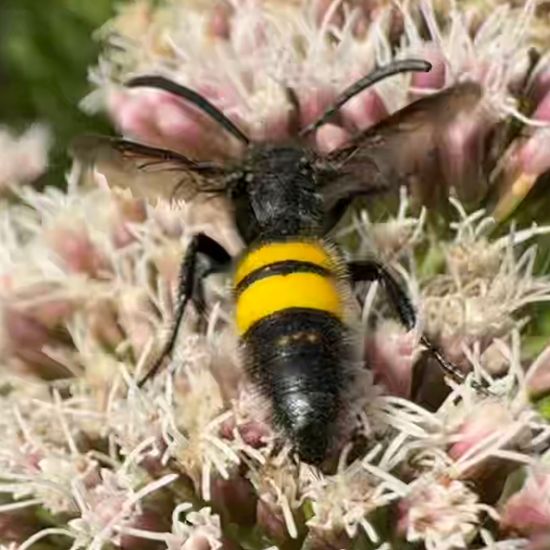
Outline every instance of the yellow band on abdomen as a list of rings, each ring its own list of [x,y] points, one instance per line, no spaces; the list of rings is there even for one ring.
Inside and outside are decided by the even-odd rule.
[[[291,308],[306,308],[325,311],[341,318],[342,314],[342,302],[335,281],[331,278],[319,274],[306,272],[300,272],[283,275],[277,275],[261,279],[248,286],[238,297],[236,307],[236,319],[239,332],[241,336],[256,322],[276,312]]]
[[[311,263],[331,271],[335,269],[334,261],[321,244],[319,243],[303,241],[290,241],[265,244],[247,254],[239,264],[234,277],[234,285],[236,286],[249,274],[261,268],[274,263],[284,261],[293,260]]]

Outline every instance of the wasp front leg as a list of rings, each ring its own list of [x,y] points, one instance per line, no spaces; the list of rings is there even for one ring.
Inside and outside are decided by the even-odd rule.
[[[192,302],[203,320],[206,309],[204,295],[204,281],[209,275],[225,271],[231,263],[231,256],[221,245],[203,233],[194,235],[186,250],[181,266],[179,280],[177,305],[172,326],[169,337],[161,353],[151,368],[139,382],[137,386],[142,387],[145,382],[157,373],[165,359],[171,355],[174,349],[181,324],[188,304]]]
[[[389,271],[380,264],[374,261],[355,261],[348,263],[348,270],[351,279],[354,283],[358,282],[377,281],[381,283],[391,302],[402,324],[409,330],[413,330],[416,324],[417,315],[414,308],[409,298],[402,287]],[[459,383],[464,382],[465,377],[462,371],[445,358],[443,354],[434,346],[426,336],[422,335],[420,339],[421,343],[434,358],[445,373],[454,380]],[[476,390],[484,394],[488,393],[486,388],[474,381],[472,385]]]

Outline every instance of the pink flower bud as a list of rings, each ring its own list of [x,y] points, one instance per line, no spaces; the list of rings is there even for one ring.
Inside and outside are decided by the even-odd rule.
[[[47,327],[41,323],[28,313],[8,306],[4,311],[4,323],[6,332],[14,349],[27,349],[32,348],[39,349],[49,341],[50,337],[50,332]]]
[[[169,517],[169,510],[165,510],[164,514],[159,510],[145,510],[133,519],[131,527],[141,530],[155,532],[164,532],[168,530],[170,526],[167,520]],[[122,535],[119,547],[123,550],[153,550],[158,548],[158,543],[153,541],[148,541],[143,538],[130,535]]]
[[[223,111],[239,106],[241,103],[242,99],[237,88],[230,83],[226,82],[213,84],[211,81],[207,80],[203,81],[199,80],[194,84],[193,88]],[[239,126],[242,121],[231,117],[234,122]]]
[[[231,17],[233,10],[230,4],[224,0],[222,0],[217,2],[210,11],[208,28],[210,33],[213,37],[226,40],[230,38],[231,24]]]
[[[6,332],[14,348],[33,348],[40,349],[50,338],[50,332],[48,328],[34,317],[27,312],[11,307],[7,307],[4,311],[4,324]]]
[[[207,123],[202,113],[198,113],[192,106],[184,103],[180,99],[165,93],[158,93],[153,115],[159,132],[163,139],[167,141],[180,141],[193,143],[204,138],[205,126]]]
[[[345,104],[341,107],[340,111],[343,117],[345,123],[355,130],[362,131],[375,124],[388,115],[386,107],[383,101],[375,90],[366,90],[352,98]]]
[[[48,130],[40,125],[33,125],[20,136],[16,136],[0,127],[0,188],[18,183],[33,181],[46,170],[48,162],[48,150],[50,146],[51,140]]]
[[[238,150],[235,140],[229,140],[226,132],[203,112],[188,102],[172,94],[154,88],[141,87],[128,90],[118,90],[110,92],[107,102],[110,115],[121,132],[138,141],[181,152],[195,158],[205,158],[210,159],[232,154]],[[199,82],[192,85],[193,89],[202,94],[223,110],[236,101],[237,97],[231,87],[216,89],[214,94],[209,93],[211,87],[203,86]]]
[[[536,108],[532,116],[533,120],[541,121],[550,122],[550,89],[541,99]]]
[[[348,132],[339,126],[332,124],[325,124],[320,127],[316,134],[316,145],[318,150],[322,153],[328,153],[342,146],[349,139],[350,135]]]
[[[20,359],[29,370],[44,378],[51,379],[66,376],[67,372],[65,368],[42,351],[42,347],[60,345],[53,337],[51,331],[43,324],[27,312],[18,310],[12,307],[5,307],[3,315],[3,321],[6,340],[5,344],[7,353]]]
[[[85,273],[93,277],[97,277],[102,268],[106,266],[105,260],[100,252],[90,238],[87,230],[82,223],[75,222],[70,225],[67,223],[60,223],[53,227],[48,231],[47,238],[50,245],[63,262],[69,271],[77,273]]]
[[[34,305],[28,310],[32,317],[48,328],[52,329],[68,321],[70,317],[74,312],[76,307],[74,303],[68,300],[58,299],[60,300],[52,300]],[[37,289],[36,293],[38,294],[41,290]]]
[[[244,443],[254,448],[260,448],[265,446],[269,439],[273,437],[272,425],[270,421],[270,409],[269,404],[262,396],[258,395],[257,390],[248,384],[242,385],[242,378],[240,391],[234,405],[234,414],[227,421],[222,424],[220,434],[227,439],[234,440],[234,429],[237,428],[238,434]]]
[[[327,87],[312,87],[310,89],[297,91],[299,100],[300,114],[300,123],[301,127],[305,126],[313,122],[332,104],[336,97],[336,93],[331,89]]]
[[[550,347],[547,347],[539,356],[531,366],[526,379],[529,394],[535,397],[550,394]]]
[[[499,184],[500,190],[500,199],[494,211],[494,215],[497,219],[501,219],[508,215],[527,194],[541,175],[550,169],[550,126],[546,128],[535,128],[530,131],[530,135],[516,139],[503,156],[504,160]],[[550,123],[550,92],[546,92],[541,98],[532,116],[535,121]]]
[[[240,151],[242,144],[233,138],[216,122],[195,106],[173,95],[162,92],[157,92],[152,115],[156,124],[160,146],[184,153],[192,158],[211,160],[217,158],[237,155]],[[203,85],[199,82],[194,84],[192,88],[209,100],[239,127],[246,131],[246,127],[236,117],[224,112],[238,100],[233,89],[229,86],[211,91],[211,87]]]
[[[550,169],[550,129],[548,130],[541,130],[535,131],[533,135],[519,148],[518,155],[519,164],[524,173],[538,175],[540,175]]]
[[[398,42],[404,31],[405,25],[405,18],[403,12],[399,7],[394,5],[389,10],[389,19],[388,36],[390,43],[394,44]],[[382,7],[377,11],[383,15],[384,15],[382,11],[385,7]]]
[[[485,195],[487,183],[484,179],[482,167],[485,151],[485,138],[491,127],[487,118],[480,111],[459,117],[447,130],[442,139],[440,150],[441,165],[448,189],[455,188],[461,200],[466,201],[478,201]]]
[[[238,430],[244,442],[254,448],[260,448],[266,445],[266,440],[272,433],[268,425],[260,422],[250,421],[239,426]]]
[[[523,486],[520,491],[512,495],[504,505],[501,514],[500,527],[506,531],[511,530],[527,536],[550,536],[550,472],[547,467],[540,466],[530,470]]]
[[[270,504],[260,499],[257,504],[256,515],[256,519],[257,525],[261,527],[269,537],[273,538],[276,541],[283,541],[287,540],[289,536],[282,512]]]
[[[488,402],[476,406],[471,413],[456,431],[458,441],[452,444],[448,452],[451,457],[455,460],[459,458],[471,448],[478,444],[487,436],[513,422],[513,417],[510,411],[501,403],[494,403]]]
[[[389,392],[395,395],[408,398],[411,394],[411,389],[413,370],[419,348],[417,347],[418,339],[414,332],[408,332],[393,321],[386,321],[366,338],[365,351],[365,358],[366,362]]]
[[[549,128],[538,128],[534,130],[529,138],[522,140],[517,140],[516,155],[511,154],[509,159],[511,164],[517,162],[521,171],[526,173],[539,175],[550,169],[550,125]],[[537,121],[550,123],[550,92],[547,92],[541,99],[533,113],[532,118]]]
[[[32,508],[31,509],[2,513],[0,513],[0,540],[3,544],[7,544],[11,542],[22,543],[35,532],[40,529],[40,523],[36,517]]]
[[[411,76],[411,87],[432,90],[438,90],[444,87],[446,82],[446,64],[444,56],[438,47],[432,43],[427,43],[418,54],[418,58],[424,59],[432,64],[432,69],[428,72],[414,72]]]
[[[547,65],[540,68],[534,80],[532,85],[532,89],[530,94],[534,102],[539,103],[550,91],[550,62]]]
[[[216,510],[217,510],[230,521],[239,525],[246,526],[251,526],[255,523],[256,515],[257,497],[250,481],[240,476],[227,480],[217,478],[213,479],[211,490],[211,501]]]
[[[145,92],[141,90],[137,93],[132,90],[117,90],[110,93],[107,99],[107,107],[111,117],[122,134],[127,135],[134,139],[150,143],[159,143],[160,138],[153,115],[153,107],[154,103],[151,99],[151,94],[158,94],[158,92]]]
[[[197,534],[198,535],[193,535],[181,546],[181,550],[212,550],[212,547],[207,537]]]
[[[429,548],[466,548],[467,544],[475,534],[480,516],[485,513],[486,507],[478,503],[478,496],[461,481],[442,476],[428,475],[425,479],[419,478],[410,485],[409,495],[399,502],[397,532],[409,542],[421,541]]]

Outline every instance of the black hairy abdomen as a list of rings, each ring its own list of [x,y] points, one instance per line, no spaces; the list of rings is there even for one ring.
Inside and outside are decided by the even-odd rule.
[[[248,375],[271,402],[274,421],[290,438],[302,460],[311,463],[318,463],[323,460],[332,440],[336,423],[342,404],[342,395],[346,381],[346,372],[352,356],[350,341],[347,328],[338,318],[325,311],[294,308],[277,312],[256,323],[243,337]]]

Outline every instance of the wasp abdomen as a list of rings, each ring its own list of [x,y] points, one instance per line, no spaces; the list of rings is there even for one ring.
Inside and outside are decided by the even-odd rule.
[[[338,264],[320,242],[287,241],[266,244],[252,251],[240,262],[235,275],[237,322],[243,341],[249,375],[271,401],[275,422],[286,431],[303,461],[318,463],[324,458],[341,405],[341,396],[345,381],[345,367],[351,356],[347,326],[342,322],[343,302],[338,280]]]

